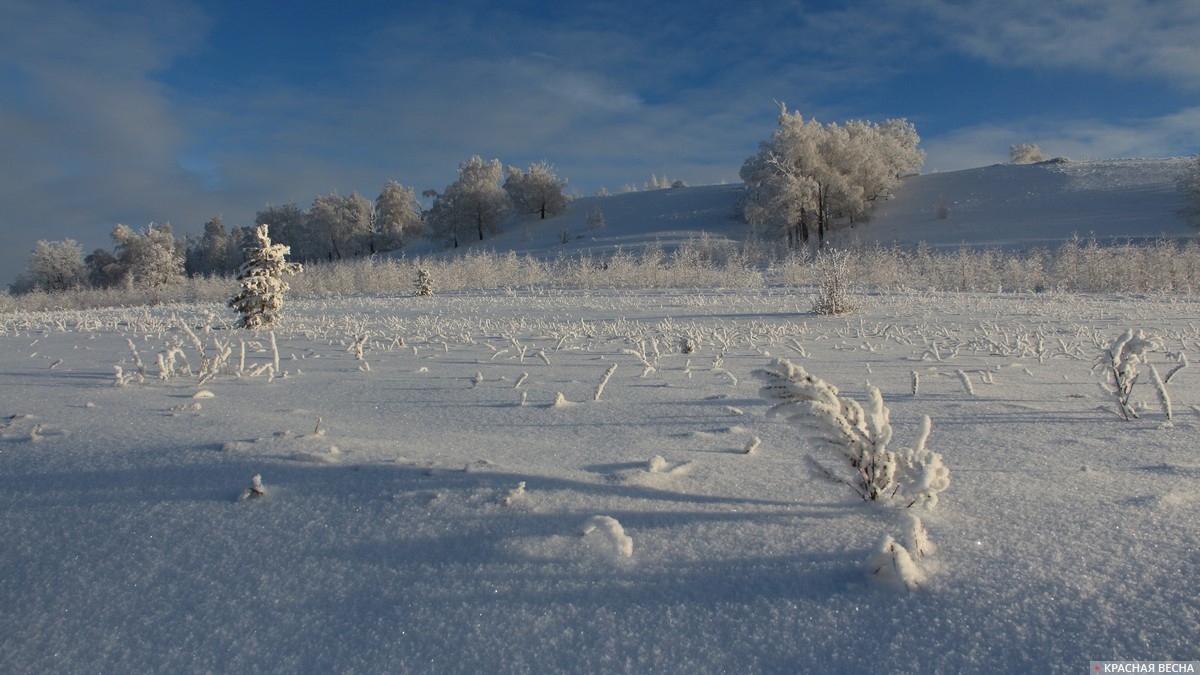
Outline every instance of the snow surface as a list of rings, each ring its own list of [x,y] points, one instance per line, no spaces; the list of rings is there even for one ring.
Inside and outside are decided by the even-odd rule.
[[[273,372],[270,336],[229,329],[234,318],[224,307],[192,305],[4,315],[0,330],[0,672],[1039,672],[1084,669],[1091,660],[1200,660],[1200,373],[1185,367],[1169,383],[1175,419],[1167,421],[1148,381],[1133,389],[1140,420],[1124,421],[1092,366],[1100,348],[1129,327],[1162,335],[1165,352],[1149,355],[1162,374],[1200,349],[1200,302],[1193,296],[1135,297],[1053,294],[860,293],[852,317],[810,315],[813,289],[771,288],[760,291],[502,291],[416,297],[289,299],[275,334],[281,372]],[[933,418],[927,448],[943,454],[952,479],[937,508],[920,515],[936,552],[917,562],[923,584],[913,592],[870,573],[881,540],[906,537],[907,513],[861,502],[847,486],[825,481],[806,458],[834,461],[796,428],[771,420],[751,372],[785,356],[863,402],[868,382],[881,390],[899,448],[914,441],[924,414]],[[193,373],[202,365],[181,320],[207,344],[228,343],[235,353],[225,372],[203,383],[184,374],[160,381],[155,356],[179,347]],[[717,187],[661,191],[680,196],[677,212],[719,213]],[[634,236],[608,213],[604,237]],[[130,340],[147,368],[138,384]],[[1087,182],[1078,167],[1057,186]],[[1064,165],[1033,168],[1058,181]],[[988,182],[995,167],[959,176]],[[1073,216],[1027,210],[1056,223]],[[247,494],[260,474],[264,496]],[[130,382],[117,387],[115,365]]]

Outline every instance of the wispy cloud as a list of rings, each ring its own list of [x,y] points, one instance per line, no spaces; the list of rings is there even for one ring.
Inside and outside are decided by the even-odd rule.
[[[1000,3],[983,0],[922,0],[911,5],[930,16],[933,32],[959,50],[1000,66],[1076,68],[1128,77],[1150,76],[1190,88],[1200,87],[1200,6],[1192,0],[1076,0],[1057,2],[1038,0],[1012,0]]]
[[[188,4],[117,2],[101,6],[52,0],[10,0],[0,5],[0,72],[4,73],[5,95],[0,101],[0,148],[6,160],[0,164],[0,199],[7,207],[0,212],[0,230],[13,234],[15,245],[0,252],[0,276],[10,278],[21,269],[35,239],[74,237],[86,245],[99,243],[118,214],[137,214],[146,220],[170,218],[178,201],[198,192],[174,159],[187,137],[167,91],[152,78],[176,58],[198,47],[204,24],[203,16]]]

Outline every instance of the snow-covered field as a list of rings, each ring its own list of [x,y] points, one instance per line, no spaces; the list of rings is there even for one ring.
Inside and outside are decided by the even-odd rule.
[[[1132,392],[1142,418],[1125,422],[1091,366],[1102,345],[1131,326],[1164,336],[1164,350],[1149,357],[1163,374],[1200,349],[1200,303],[1193,297],[923,294],[862,295],[853,317],[813,317],[809,290],[772,289],[758,292],[537,292],[291,301],[274,336],[226,329],[231,317],[218,308],[184,306],[5,316],[0,348],[0,670],[7,672],[1030,672],[1084,669],[1090,659],[1198,660],[1200,627],[1200,375],[1185,367],[1168,384],[1175,419],[1168,422],[1148,380]],[[911,592],[873,575],[867,565],[880,539],[905,527],[902,511],[863,503],[848,487],[823,480],[805,458],[835,459],[794,427],[770,420],[753,371],[785,356],[862,401],[867,381],[881,389],[900,445],[911,443],[922,414],[934,420],[928,447],[944,455],[952,482],[937,508],[921,515],[937,551],[920,562],[927,581]],[[194,374],[203,365],[185,324],[214,357],[219,343],[233,348],[221,372],[202,384]],[[175,375],[163,381],[155,358],[175,352]],[[260,474],[266,496],[239,500]],[[140,384],[130,342],[146,368]]]
[[[648,672],[697,673],[1080,671],[1092,660],[1200,660],[1200,371],[1177,367],[1200,352],[1200,301],[1193,295],[968,294],[919,291],[856,294],[857,312],[836,319],[812,315],[813,290],[774,283],[740,290],[560,290],[540,286],[410,297],[405,286],[389,297],[289,298],[273,334],[233,330],[234,315],[219,303],[52,312],[9,311],[0,316],[0,672]],[[1182,203],[1170,190],[1182,160],[1115,161],[994,167],[911,178],[869,223],[837,236],[844,241],[1053,247],[1071,237],[1194,237],[1171,212]],[[919,514],[937,550],[915,563],[925,579],[913,590],[874,574],[871,561],[885,535],[904,541],[909,512],[863,502],[845,485],[828,481],[813,464],[840,461],[800,429],[769,418],[754,371],[785,356],[864,403],[868,383],[881,389],[899,448],[914,443],[923,415],[933,418],[928,448],[943,455],[952,482],[936,508]],[[560,218],[511,228],[487,244],[543,257],[673,246],[702,231],[717,239],[745,239],[747,228],[732,218],[738,186],[713,186],[580,199]],[[1132,327],[1164,338],[1148,361],[1166,378],[1172,420],[1144,368],[1131,399],[1141,418],[1124,421],[1093,362],[1111,340]],[[587,231],[586,213],[600,206],[607,227]],[[265,494],[245,498],[259,475]]]

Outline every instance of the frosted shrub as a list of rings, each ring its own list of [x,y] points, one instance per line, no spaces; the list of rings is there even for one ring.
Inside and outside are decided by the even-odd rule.
[[[1010,146],[1010,154],[1011,162],[1015,164],[1027,164],[1047,161],[1048,158],[1036,144],[1024,143]]]
[[[228,301],[228,305],[240,314],[238,327],[256,329],[270,327],[278,318],[283,300],[283,294],[288,288],[284,275],[291,275],[301,270],[300,264],[286,261],[286,256],[290,251],[290,247],[282,244],[273,244],[270,239],[267,224],[260,224],[255,228],[253,244],[247,249],[247,258],[239,274],[240,290]]]
[[[1139,417],[1130,404],[1130,399],[1133,387],[1138,377],[1138,364],[1145,363],[1146,353],[1161,348],[1161,341],[1158,337],[1148,336],[1141,330],[1129,329],[1112,341],[1095,360],[1094,369],[1103,371],[1106,377],[1109,391],[1115,396],[1120,414],[1127,420]]]
[[[1140,374],[1138,365],[1148,364],[1148,354],[1163,349],[1162,337],[1147,334],[1141,329],[1128,329],[1104,348],[1094,362],[1093,369],[1102,371],[1106,380],[1106,389],[1115,396],[1120,415],[1127,420],[1139,418],[1130,401],[1133,388]],[[1150,364],[1152,382],[1165,416],[1169,421],[1172,417],[1172,406],[1166,386],[1178,371],[1187,366],[1186,357],[1180,355],[1180,363],[1164,377],[1160,377],[1156,369]]]
[[[818,295],[814,302],[813,312],[820,315],[831,316],[849,313],[855,309],[847,295],[850,282],[850,255],[848,251],[831,249],[818,254],[813,265],[819,286]]]
[[[848,485],[865,501],[888,501],[904,508],[915,506],[936,507],[939,494],[949,486],[949,473],[940,455],[924,448],[931,426],[929,418],[924,416],[917,440],[911,448],[894,451],[887,449],[892,437],[889,412],[877,387],[867,386],[868,404],[865,408],[852,399],[840,395],[836,387],[807,373],[804,368],[785,359],[776,359],[769,368],[755,371],[754,375],[765,382],[760,391],[767,400],[775,403],[768,413],[769,417],[782,419],[809,432],[814,440],[837,449],[847,460],[849,466],[831,469],[817,462],[818,466],[830,477]]]

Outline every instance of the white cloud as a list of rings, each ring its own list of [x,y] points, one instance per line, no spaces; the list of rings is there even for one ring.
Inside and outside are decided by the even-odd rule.
[[[1200,87],[1200,4],[1192,0],[1069,0],[1048,2],[1044,0],[1011,0],[1001,3],[988,0],[922,0],[910,5],[931,17],[931,31],[961,51],[999,66],[1074,68],[1126,77],[1153,76],[1191,88]]]
[[[10,243],[0,254],[0,284],[24,268],[25,258],[38,239],[76,238],[86,249],[105,244],[113,221],[128,216],[147,221],[172,217],[181,202],[196,201],[198,191],[174,159],[188,137],[166,90],[152,78],[177,58],[198,48],[206,21],[190,4],[165,2],[76,3],[57,0],[8,0],[0,5],[0,76],[4,77],[6,95],[0,102],[0,148],[6,160],[0,164],[0,201],[7,205],[0,215],[0,227]]]

